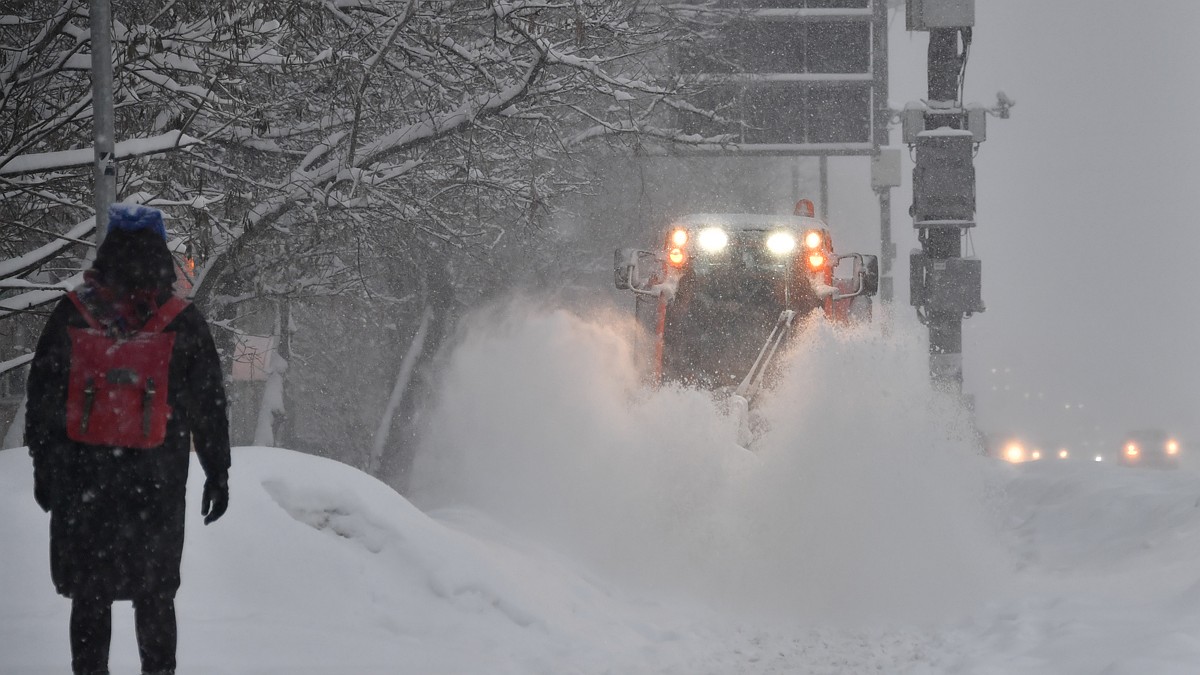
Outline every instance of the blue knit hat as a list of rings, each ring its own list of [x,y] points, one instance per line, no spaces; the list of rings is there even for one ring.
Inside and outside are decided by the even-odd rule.
[[[110,205],[108,213],[109,214],[108,232],[119,230],[129,231],[148,230],[155,232],[165,241],[167,237],[162,212],[155,208],[134,204],[117,203]]]

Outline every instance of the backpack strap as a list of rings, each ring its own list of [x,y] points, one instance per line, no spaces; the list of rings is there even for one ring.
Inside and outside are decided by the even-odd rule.
[[[181,297],[173,295],[168,301],[161,306],[158,310],[143,326],[140,330],[141,332],[156,333],[160,332],[164,329],[183,311],[190,305],[190,302]]]
[[[102,326],[86,306],[86,305],[74,290],[66,295],[75,306],[81,315],[91,328],[97,330],[102,330]]]

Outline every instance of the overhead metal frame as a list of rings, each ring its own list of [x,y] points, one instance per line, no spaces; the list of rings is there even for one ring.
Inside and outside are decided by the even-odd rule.
[[[745,134],[755,142],[743,142],[740,137],[729,143],[686,148],[687,155],[707,154],[825,156],[872,155],[878,150],[878,127],[887,125],[886,54],[882,63],[875,53],[880,45],[886,50],[887,10],[884,0],[863,0],[863,7],[841,8],[811,7],[760,7],[740,10],[731,31],[746,30],[746,26],[765,24],[796,26],[794,56],[804,54],[797,62],[790,61],[786,47],[763,59],[764,52],[747,51],[734,57],[751,73],[700,72],[686,66],[683,70],[699,81],[728,83],[739,87],[725,98],[746,107],[742,116],[750,125]],[[810,51],[805,29],[829,23],[863,26],[861,52],[841,41],[833,42],[834,51]],[[801,110],[781,110],[777,114],[792,115],[792,124],[775,124],[780,119],[773,110],[769,125],[760,125],[753,119],[773,107],[789,108],[798,101],[812,101]],[[732,47],[737,55],[736,31],[725,34],[735,42],[722,44],[718,49]],[[823,63],[841,72],[809,72],[810,67],[821,68]],[[687,61],[704,69],[705,53]],[[684,128],[708,135],[703,122]],[[878,75],[878,64],[885,66],[883,78]],[[775,94],[754,93],[775,89]]]
[[[881,148],[890,145],[889,126],[892,114],[889,103],[888,42],[888,9],[886,0],[867,0],[865,8],[758,8],[744,10],[744,16],[753,21],[786,23],[799,25],[819,25],[825,23],[867,23],[870,31],[868,43],[870,52],[865,72],[835,73],[770,73],[698,74],[699,79],[768,87],[776,83],[822,85],[868,85],[869,93],[866,134],[859,142],[751,143],[738,142],[676,149],[671,154],[687,156],[719,155],[724,156],[821,157],[821,209],[828,213],[827,158],[835,156],[878,156]],[[894,296],[893,267],[897,247],[892,238],[890,187],[875,188],[880,210],[880,300],[890,303]]]

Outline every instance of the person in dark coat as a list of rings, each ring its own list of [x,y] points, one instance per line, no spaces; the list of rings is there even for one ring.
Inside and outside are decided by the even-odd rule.
[[[64,299],[55,307],[41,335],[29,375],[25,441],[33,458],[36,501],[50,514],[51,576],[57,592],[72,600],[70,631],[73,673],[108,673],[112,601],[132,600],[143,672],[170,675],[176,667],[176,624],[174,598],[180,583],[180,565],[184,541],[185,495],[190,449],[193,445],[206,476],[202,504],[206,525],[218,519],[227,510],[230,457],[225,395],[219,358],[204,316],[190,303],[162,330],[175,335],[170,354],[167,401],[170,407],[165,440],[158,447],[143,449],[90,445],[70,440],[65,424],[72,345],[70,329],[87,329],[90,324],[72,300]],[[76,295],[108,336],[119,340],[136,332],[173,296],[177,270],[166,244],[161,212],[147,207],[113,205],[105,240]]]

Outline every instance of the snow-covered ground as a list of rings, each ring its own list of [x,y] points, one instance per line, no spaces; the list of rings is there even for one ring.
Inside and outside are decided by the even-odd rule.
[[[788,372],[764,409],[771,428],[750,453],[735,446],[736,427],[707,394],[684,390],[643,391],[635,381],[624,317],[577,316],[518,305],[476,318],[449,359],[440,396],[427,417],[429,430],[409,501],[371,477],[332,461],[273,448],[236,448],[228,515],[208,528],[196,517],[202,475],[194,464],[179,616],[181,672],[188,673],[720,673],[1200,673],[1200,482],[1193,471],[1139,471],[1088,462],[1039,462],[1010,468],[975,455],[962,411],[929,391],[919,331],[895,324],[888,337],[813,327],[789,357]],[[48,519],[33,503],[30,459],[20,449],[0,452],[0,674],[67,671],[67,601],[54,595],[48,573]],[[130,608],[119,602],[114,616],[113,673],[138,672]]]

